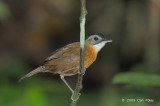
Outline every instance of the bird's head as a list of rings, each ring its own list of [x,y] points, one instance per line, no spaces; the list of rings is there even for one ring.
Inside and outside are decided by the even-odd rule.
[[[104,47],[106,43],[111,42],[113,41],[111,40],[106,39],[104,35],[99,33],[95,34],[93,34],[86,39],[87,42],[94,46],[97,52],[98,52]]]

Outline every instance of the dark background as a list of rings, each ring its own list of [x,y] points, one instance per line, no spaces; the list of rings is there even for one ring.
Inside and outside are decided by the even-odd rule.
[[[97,60],[88,68],[83,81],[83,88],[80,98],[78,102],[78,106],[160,106],[160,46],[160,1],[158,0],[87,0],[87,7],[88,13],[86,23],[86,38],[91,34],[99,32],[104,34],[108,39],[112,39],[114,41],[108,44],[99,52]],[[42,64],[44,60],[53,51],[67,44],[79,41],[79,27],[80,5],[79,0],[1,0],[0,3],[0,106],[69,106],[71,102],[70,97],[71,97],[71,93],[65,85],[60,79],[58,75],[54,75],[47,73],[41,73],[33,76],[19,83],[18,84],[18,79],[29,72]],[[65,77],[71,84],[73,88],[77,80],[75,75],[72,77]],[[125,99],[124,102],[121,100]]]

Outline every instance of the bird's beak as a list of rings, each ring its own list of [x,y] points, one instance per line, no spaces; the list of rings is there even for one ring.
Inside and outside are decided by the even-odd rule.
[[[107,42],[112,42],[112,40],[108,40],[105,42],[109,43]]]
[[[105,43],[112,42],[112,40],[104,40]]]

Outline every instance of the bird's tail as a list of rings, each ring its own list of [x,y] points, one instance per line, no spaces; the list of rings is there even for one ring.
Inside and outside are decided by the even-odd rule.
[[[45,66],[41,66],[32,71],[27,74],[19,79],[19,83],[20,82],[26,78],[30,77],[31,76],[40,72],[45,72],[46,68]]]

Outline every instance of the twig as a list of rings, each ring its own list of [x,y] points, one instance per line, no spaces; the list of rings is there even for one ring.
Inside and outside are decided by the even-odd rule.
[[[78,78],[77,82],[76,87],[73,94],[72,95],[71,100],[72,98],[72,102],[71,106],[76,106],[76,104],[79,98],[80,94],[81,93],[79,93],[82,88],[82,84],[83,76],[85,73],[84,63],[85,49],[84,50],[85,46],[85,25],[87,12],[86,7],[86,0],[80,0],[81,4],[81,9],[80,24],[80,66],[79,70],[80,72],[78,74]]]

